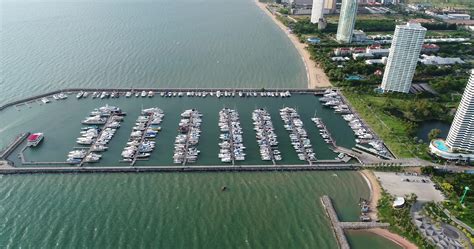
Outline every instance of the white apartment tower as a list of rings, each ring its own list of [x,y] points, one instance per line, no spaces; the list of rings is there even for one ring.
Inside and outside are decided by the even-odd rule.
[[[421,49],[423,44],[426,31],[426,28],[422,27],[419,23],[408,23],[405,25],[397,25],[395,31],[385,69],[381,87],[384,92],[397,92],[408,93],[410,89]]]
[[[474,70],[471,70],[471,74],[464,92],[460,103],[447,137],[446,143],[452,151],[468,152],[470,153],[474,152]]]
[[[323,18],[323,14],[324,8],[325,0],[313,0],[311,15],[311,23],[316,24],[318,23],[320,18]]]
[[[341,9],[336,37],[337,41],[344,43],[350,43],[352,40],[352,36],[354,28],[356,18],[357,10],[357,0],[342,0],[342,4]]]

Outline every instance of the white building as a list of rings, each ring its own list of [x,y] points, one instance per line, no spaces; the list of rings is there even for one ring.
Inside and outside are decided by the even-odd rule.
[[[432,56],[424,54],[420,56],[422,57],[419,61],[424,64],[427,65],[447,65],[460,64],[464,64],[465,62],[461,59],[458,57],[450,58],[452,57],[446,57]]]
[[[357,0],[342,0],[342,4],[341,9],[336,37],[337,41],[344,43],[350,43],[352,40],[352,38],[356,17],[358,5],[357,7]]]
[[[470,15],[466,14],[449,14],[446,16],[450,19],[457,20],[470,20]]]
[[[438,139],[431,141],[430,146],[431,152],[446,159],[455,160],[461,159],[465,160],[469,159],[474,161],[474,70],[472,70],[471,75],[464,92],[460,103],[446,140]]]
[[[446,143],[452,150],[461,151],[474,152],[474,70],[473,70],[469,79],[459,106],[452,124],[447,138]]]
[[[397,25],[394,33],[394,37],[391,45],[386,67],[385,69],[381,87],[384,92],[397,92],[408,93],[412,82],[422,45],[423,45],[426,28],[422,27],[419,23],[408,23],[405,25]]]
[[[316,24],[318,23],[320,18],[323,18],[324,4],[325,0],[313,0],[311,15],[311,23]]]

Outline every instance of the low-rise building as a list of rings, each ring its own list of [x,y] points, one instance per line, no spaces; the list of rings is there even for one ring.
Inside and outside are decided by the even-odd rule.
[[[447,18],[449,19],[456,20],[470,20],[470,15],[466,14],[460,14],[454,13],[452,14],[447,14]]]
[[[378,64],[386,64],[387,62],[387,57],[383,57],[380,59],[370,59],[365,61],[365,64],[369,65]]]
[[[373,54],[369,53],[353,53],[352,56],[354,60],[368,58],[373,58],[374,56]]]
[[[439,51],[440,47],[438,45],[434,44],[423,44],[422,47],[421,52],[424,53],[435,53]]]
[[[314,37],[308,37],[306,41],[308,41],[306,42],[313,45],[318,44],[322,41],[318,38]]]
[[[444,57],[425,55],[427,54],[424,54],[420,56],[423,57],[419,60],[422,64],[429,65],[447,65],[460,64],[464,64],[465,62],[461,59],[457,57],[455,58]]]
[[[364,42],[368,40],[368,36],[366,35],[364,31],[360,30],[354,30],[352,36],[352,42]]]

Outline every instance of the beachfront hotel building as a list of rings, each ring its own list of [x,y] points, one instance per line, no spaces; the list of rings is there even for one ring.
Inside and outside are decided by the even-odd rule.
[[[313,0],[311,15],[311,23],[316,24],[318,23],[321,18],[323,18],[324,4],[325,0]]]
[[[350,43],[352,40],[352,38],[356,17],[358,5],[357,7],[357,0],[342,0],[342,4],[341,9],[338,26],[336,37],[336,40],[342,43]]]
[[[444,158],[453,160],[462,159],[467,159],[474,160],[474,70],[471,70],[471,74],[464,92],[447,137],[446,141],[440,139],[436,139],[431,142],[430,147],[431,152]]]
[[[394,34],[389,54],[382,81],[381,89],[385,92],[398,92],[407,93],[409,92],[417,64],[419,55],[423,44],[426,31],[426,28],[422,27],[419,23],[408,23],[405,25],[397,25]]]
[[[474,70],[472,70],[471,75],[464,92],[460,103],[446,140],[446,144],[453,150],[459,151],[474,152]]]

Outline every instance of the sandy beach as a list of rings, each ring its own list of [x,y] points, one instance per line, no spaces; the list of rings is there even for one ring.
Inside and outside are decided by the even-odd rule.
[[[262,3],[257,0],[254,0],[257,6],[273,20],[275,24],[277,24],[289,38],[295,47],[298,51],[304,63],[306,69],[308,81],[308,88],[312,89],[320,87],[330,87],[332,86],[328,78],[324,72],[313,60],[311,60],[309,51],[306,48],[306,44],[300,42],[298,38],[295,35],[288,32],[288,28],[279,21],[276,18],[266,7],[266,3]]]
[[[392,241],[397,244],[401,247],[405,249],[417,249],[418,247],[414,244],[403,237],[397,234],[391,232],[385,229],[379,228],[372,228],[374,229],[369,229],[366,231],[376,234]]]
[[[369,204],[371,212],[370,211],[369,215],[373,220],[377,220],[377,203],[381,196],[382,190],[380,185],[376,177],[371,170],[367,170],[360,171],[361,174],[367,182],[370,190],[370,202]],[[414,249],[418,248],[417,246],[403,237],[397,234],[393,233],[388,230],[380,228],[375,228],[367,230],[368,231],[383,237],[390,240],[399,245],[403,248],[408,249]]]

